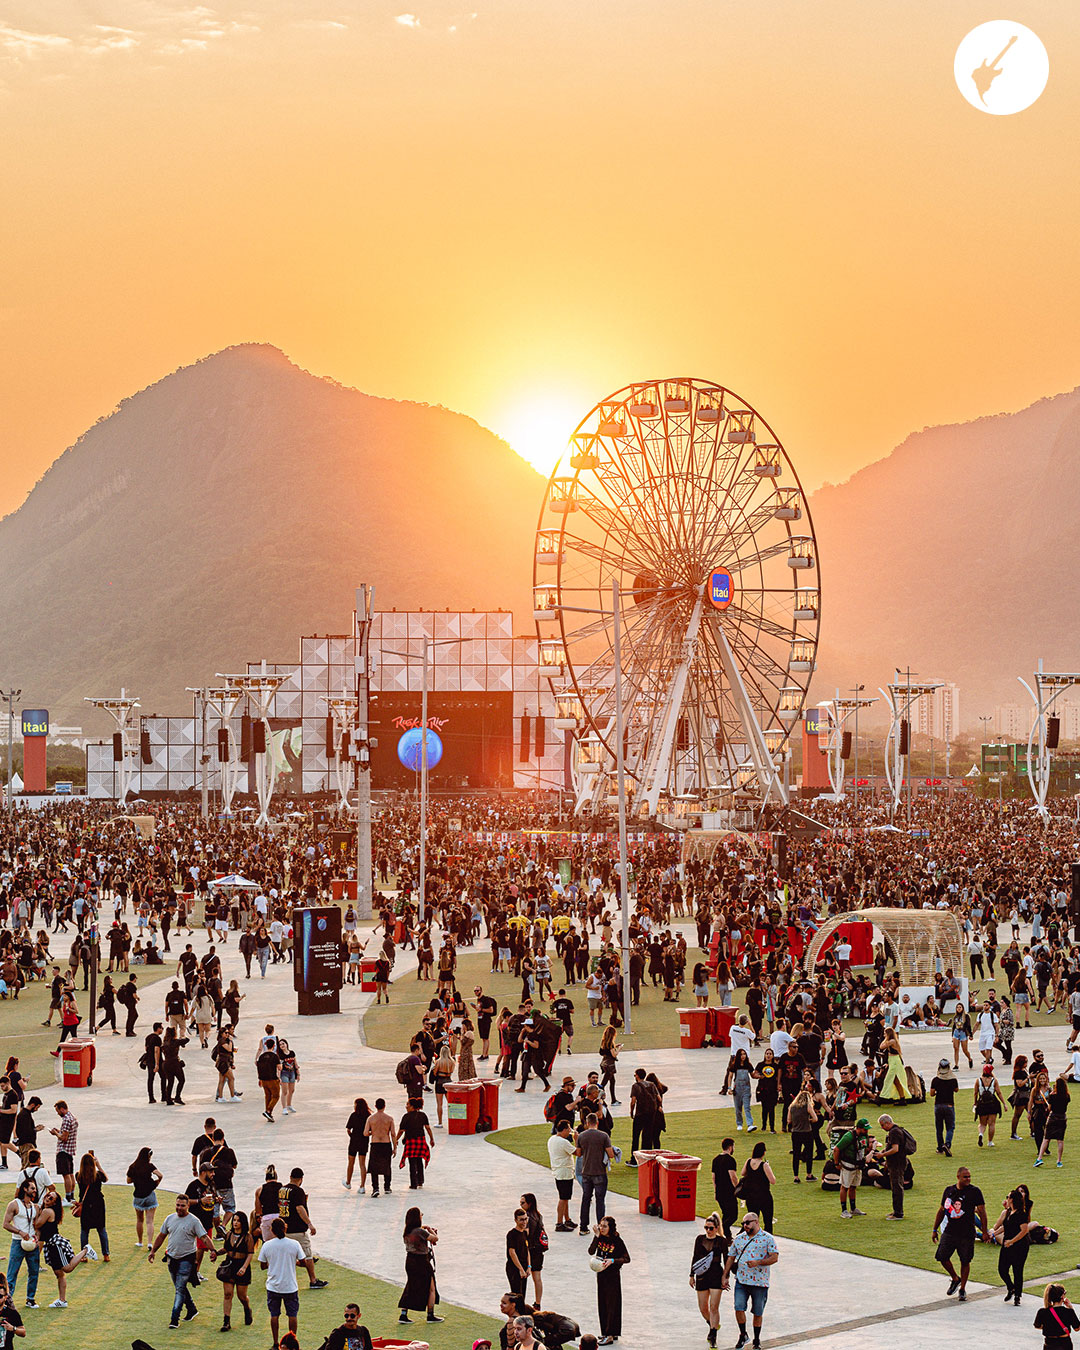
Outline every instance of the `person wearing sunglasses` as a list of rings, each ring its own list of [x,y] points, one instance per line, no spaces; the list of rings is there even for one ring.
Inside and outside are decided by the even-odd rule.
[[[746,1326],[747,1306],[751,1308],[753,1320],[753,1344],[756,1350],[760,1347],[762,1319],[769,1292],[771,1266],[777,1262],[779,1254],[777,1245],[772,1235],[761,1226],[759,1215],[749,1211],[744,1217],[738,1234],[733,1238],[724,1269],[723,1289],[728,1287],[730,1273],[735,1272],[734,1309],[739,1331],[736,1350],[742,1350],[749,1339]]]
[[[372,1350],[372,1339],[368,1328],[360,1323],[360,1308],[357,1303],[352,1302],[344,1306],[343,1324],[331,1331],[326,1342],[326,1350]]]
[[[720,1300],[724,1277],[724,1260],[729,1244],[724,1232],[720,1215],[714,1211],[704,1220],[704,1234],[696,1236],[691,1262],[689,1281],[691,1287],[696,1291],[699,1309],[709,1328],[707,1339],[709,1346],[715,1347],[720,1321]]]

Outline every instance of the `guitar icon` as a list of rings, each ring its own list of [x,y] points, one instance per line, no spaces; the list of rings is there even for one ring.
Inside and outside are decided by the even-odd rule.
[[[971,77],[975,85],[981,102],[985,105],[985,96],[996,78],[1002,73],[999,64],[1012,46],[1017,40],[1017,35],[1013,35],[992,63],[985,60],[972,72]]]

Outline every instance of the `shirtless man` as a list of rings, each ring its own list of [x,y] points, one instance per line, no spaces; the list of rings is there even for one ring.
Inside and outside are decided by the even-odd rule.
[[[383,1176],[385,1193],[391,1194],[391,1162],[395,1147],[395,1128],[393,1119],[385,1111],[385,1098],[376,1098],[375,1110],[366,1123],[365,1134],[370,1140],[368,1168],[372,1183],[372,1194],[377,1197],[379,1193],[379,1178]]]

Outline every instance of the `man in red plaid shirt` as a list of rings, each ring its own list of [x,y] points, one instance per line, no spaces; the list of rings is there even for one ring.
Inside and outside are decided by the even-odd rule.
[[[60,1127],[53,1127],[50,1132],[57,1139],[56,1174],[64,1178],[65,1198],[70,1202],[74,1194],[75,1182],[75,1159],[77,1142],[78,1122],[65,1101],[59,1099],[53,1107],[60,1118]]]

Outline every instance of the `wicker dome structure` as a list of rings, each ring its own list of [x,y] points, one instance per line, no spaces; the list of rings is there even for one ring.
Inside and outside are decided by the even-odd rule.
[[[806,968],[811,971],[825,944],[841,925],[852,922],[870,922],[881,931],[892,948],[903,982],[917,986],[932,986],[936,975],[951,967],[955,975],[962,977],[964,972],[962,929],[953,911],[875,907],[839,914],[828,919],[816,933],[806,953]]]

